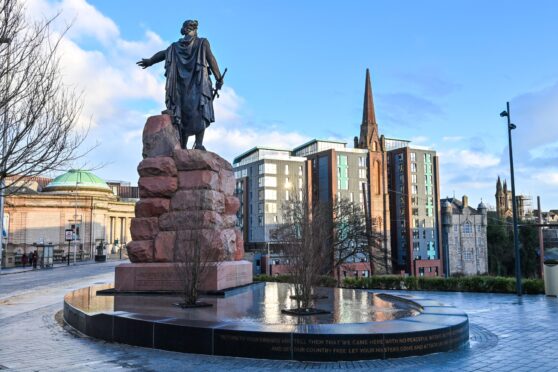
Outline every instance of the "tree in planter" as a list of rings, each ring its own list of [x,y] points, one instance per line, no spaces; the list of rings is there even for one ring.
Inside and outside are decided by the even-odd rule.
[[[210,266],[219,265],[225,258],[225,254],[221,246],[218,232],[207,232],[207,230],[192,231],[191,240],[182,246],[176,247],[175,258],[175,270],[177,275],[183,286],[182,293],[184,303],[179,306],[186,307],[206,306],[207,304],[198,303],[198,295],[200,283]]]
[[[288,262],[288,272],[291,277],[294,288],[294,298],[299,311],[311,309],[314,297],[314,288],[318,284],[320,275],[324,272],[329,252],[328,245],[329,231],[331,226],[330,210],[323,205],[318,205],[311,209],[305,199],[295,197],[283,204],[282,209],[283,224],[278,228],[278,234],[283,244],[283,252]]]
[[[58,54],[63,35],[55,36],[50,33],[50,28],[57,16],[35,24],[29,24],[25,18],[25,10],[19,0],[0,0],[0,144],[3,148],[3,155],[0,159],[0,186],[7,193],[17,192],[19,188],[25,187],[30,177],[41,175],[53,170],[64,170],[84,155],[77,152],[86,137],[75,129],[81,110],[81,99],[63,83]]]

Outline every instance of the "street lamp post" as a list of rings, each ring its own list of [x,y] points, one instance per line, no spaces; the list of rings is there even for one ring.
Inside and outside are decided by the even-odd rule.
[[[510,108],[509,102],[506,102],[507,109],[501,112],[499,116],[507,118],[509,147],[510,167],[512,199],[513,219],[513,230],[515,254],[515,264],[516,286],[516,291],[518,296],[522,296],[521,269],[521,259],[519,245],[518,220],[517,205],[515,190],[513,158],[512,141],[512,135],[511,131],[517,128],[515,124],[511,123]]]
[[[4,192],[5,184],[4,176],[1,181],[0,190],[0,273],[2,269],[3,248],[4,244],[3,243],[4,238],[3,236],[3,232],[5,228],[4,223],[5,190]],[[4,110],[3,126],[2,131],[2,163],[6,162],[5,161],[7,142],[6,129],[7,131],[7,121],[8,113],[7,106]],[[8,49],[12,39],[7,37],[0,37],[0,44],[8,44]],[[6,78],[5,87],[5,100],[8,96],[9,82],[8,77],[6,72],[5,80]],[[9,69],[9,48],[6,58],[6,71],[10,70]]]

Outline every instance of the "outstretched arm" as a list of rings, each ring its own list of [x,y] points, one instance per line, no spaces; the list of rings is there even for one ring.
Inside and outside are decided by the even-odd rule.
[[[166,57],[165,51],[160,51],[154,55],[150,58],[146,59],[142,59],[142,60],[137,62],[136,64],[144,69],[152,65],[160,62],[165,60],[165,55]]]

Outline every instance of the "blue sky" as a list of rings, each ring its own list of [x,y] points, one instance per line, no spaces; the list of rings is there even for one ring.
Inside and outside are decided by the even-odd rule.
[[[140,159],[142,130],[146,117],[160,111],[164,100],[163,71],[161,65],[146,71],[136,68],[134,62],[164,48],[179,37],[180,26],[185,19],[198,19],[200,36],[207,37],[222,69],[228,67],[225,90],[216,106],[217,121],[207,131],[207,147],[229,159],[255,145],[292,147],[312,138],[351,140],[358,133],[361,119],[365,69],[370,67],[377,117],[381,132],[387,136],[411,139],[415,145],[430,147],[438,151],[441,161],[441,196],[468,194],[473,204],[483,200],[493,206],[496,176],[509,179],[506,122],[498,116],[507,101],[511,102],[512,119],[519,127],[514,133],[517,192],[542,197],[543,209],[558,208],[558,69],[556,44],[558,3],[550,1],[318,1],[209,1],[89,0],[27,0],[29,11],[35,18],[62,10],[63,19],[74,23],[63,49],[63,64],[67,69],[68,82],[85,91],[85,115],[92,123],[90,139],[100,145],[88,155],[88,165],[105,164],[95,172],[103,178],[137,182],[136,166]]]

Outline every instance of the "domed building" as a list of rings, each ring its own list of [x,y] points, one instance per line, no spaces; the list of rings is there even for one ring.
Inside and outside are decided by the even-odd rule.
[[[54,247],[54,261],[62,261],[69,253],[72,261],[75,250],[77,260],[86,260],[94,258],[96,246],[105,246],[109,252],[120,249],[126,242],[131,240],[129,231],[130,221],[134,214],[134,208],[138,195],[137,188],[121,182],[106,182],[88,170],[73,169],[53,179],[38,177],[28,178],[14,189],[6,199],[4,218],[5,223],[4,250],[2,257],[2,267],[18,266],[21,262],[21,256],[37,250],[40,256],[42,247],[46,245]],[[75,231],[75,240],[65,240],[73,236],[72,231]]]

